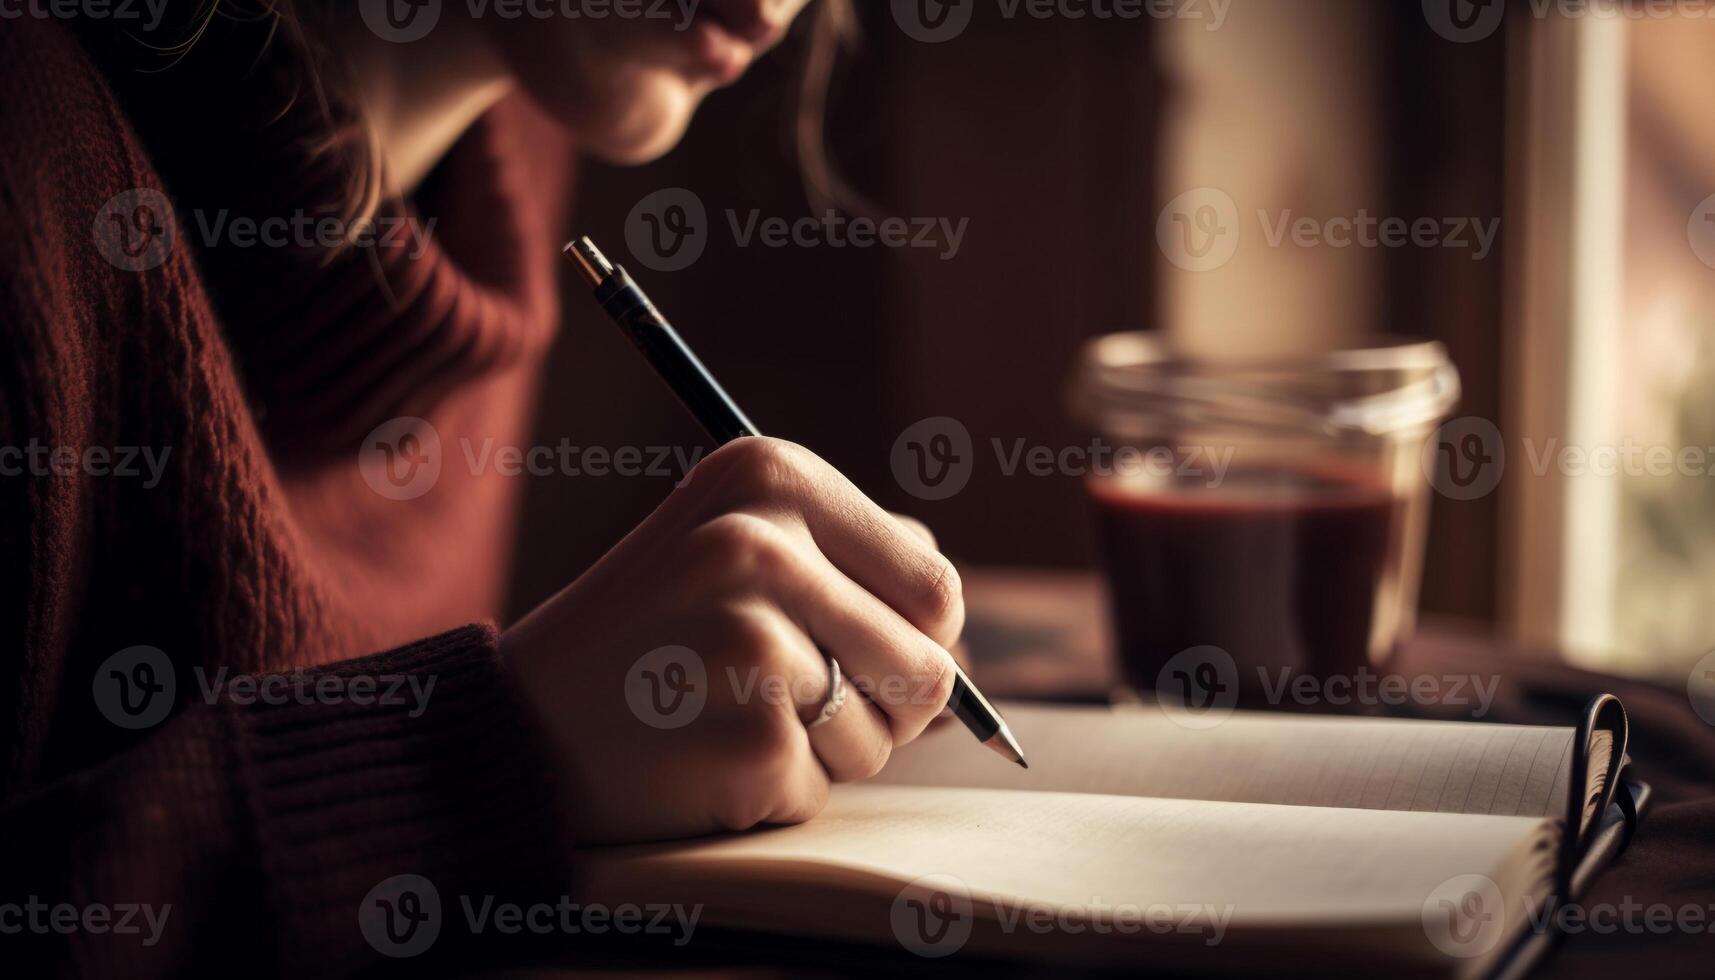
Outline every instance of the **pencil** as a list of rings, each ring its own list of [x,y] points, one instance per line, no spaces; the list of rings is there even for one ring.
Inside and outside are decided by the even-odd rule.
[[[624,269],[611,263],[588,237],[581,237],[565,245],[562,253],[578,270],[599,303],[708,434],[719,444],[761,434]],[[1004,720],[961,669],[955,666],[957,677],[947,706],[979,741],[1009,761],[1028,769],[1023,753]]]

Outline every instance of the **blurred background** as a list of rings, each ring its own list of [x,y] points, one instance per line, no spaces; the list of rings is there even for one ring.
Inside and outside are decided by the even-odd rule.
[[[813,247],[771,245],[763,225],[825,216],[795,135],[803,119],[807,31],[707,104],[681,148],[655,165],[633,169],[585,167],[574,222],[630,269],[764,430],[811,446],[888,508],[922,517],[961,564],[1070,569],[1095,567],[1088,506],[1078,476],[1007,475],[990,446],[1087,446],[1090,437],[1067,410],[1067,386],[1082,342],[1118,330],[1160,330],[1199,352],[1292,352],[1398,333],[1442,341],[1464,380],[1456,416],[1489,420],[1499,434],[1493,493],[1434,499],[1421,599],[1424,616],[1465,622],[1601,669],[1682,680],[1715,629],[1715,219],[1715,120],[1701,104],[1715,86],[1712,4],[1320,0],[1051,1],[866,2],[826,89],[825,148],[845,186],[838,214],[901,218],[928,243],[836,247],[823,222]],[[564,327],[544,385],[538,443],[598,447],[698,446],[701,434],[569,276]],[[531,479],[513,605],[522,612],[578,575],[670,491],[676,474],[632,479]],[[946,500],[921,500],[894,475],[895,442],[917,421],[945,415],[963,423],[977,449],[968,487]],[[1241,234],[1228,261],[1191,270],[1158,237],[1187,193],[1212,188],[1233,202]],[[1336,245],[1333,219],[1431,223],[1435,233]],[[1308,217],[1322,235],[1270,234]]]

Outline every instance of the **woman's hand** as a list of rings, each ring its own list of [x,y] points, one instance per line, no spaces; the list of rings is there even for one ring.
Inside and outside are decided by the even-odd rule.
[[[694,468],[689,480],[588,572],[504,634],[501,645],[569,770],[575,841],[582,844],[659,839],[809,819],[826,803],[830,781],[860,779],[878,772],[895,746],[911,741],[945,706],[955,680],[949,651],[964,623],[960,578],[923,528],[885,513],[826,463],[796,444],[748,437],[723,447]],[[808,729],[830,694],[827,656],[838,661],[851,696],[827,722]]]

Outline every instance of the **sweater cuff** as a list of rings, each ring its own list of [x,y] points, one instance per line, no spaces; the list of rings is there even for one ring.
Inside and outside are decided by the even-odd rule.
[[[292,697],[253,697],[229,707],[247,800],[256,826],[259,862],[267,885],[282,972],[337,973],[459,942],[464,905],[564,892],[571,887],[565,822],[556,807],[546,745],[498,653],[496,632],[489,626],[469,626],[385,653],[290,676]]]

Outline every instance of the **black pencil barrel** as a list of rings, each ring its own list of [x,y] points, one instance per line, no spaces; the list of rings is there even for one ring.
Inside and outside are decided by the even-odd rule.
[[[614,273],[595,292],[596,298],[648,361],[672,392],[718,444],[761,434],[657,309],[640,290],[622,267],[616,267]]]

